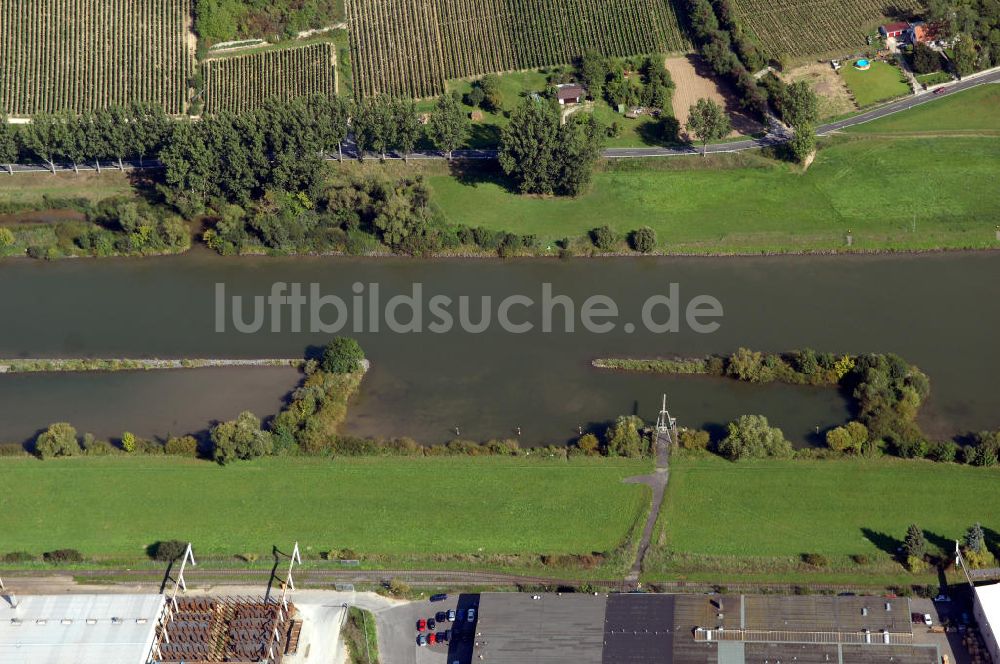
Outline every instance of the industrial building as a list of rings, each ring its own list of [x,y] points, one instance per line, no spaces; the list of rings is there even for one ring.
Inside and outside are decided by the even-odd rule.
[[[0,661],[4,664],[91,664],[98,662],[121,664],[145,664],[149,659],[156,634],[157,624],[164,609],[165,597],[157,594],[85,594],[81,595],[42,595],[30,596],[6,595],[0,598]]]
[[[974,615],[987,651],[990,655],[994,664],[1000,663],[1000,584],[985,585],[974,588]]]
[[[491,664],[554,664],[561,661],[583,664],[879,664],[936,664],[941,661],[937,646],[914,642],[908,599],[853,596],[790,596],[623,594],[604,595],[487,593],[480,596],[473,661]]]

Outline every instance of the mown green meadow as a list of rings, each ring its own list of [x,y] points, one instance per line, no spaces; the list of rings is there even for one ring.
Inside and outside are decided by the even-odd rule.
[[[987,531],[987,545],[1000,549],[1000,469],[893,459],[863,460],[768,460],[733,463],[714,456],[694,457],[679,456],[672,461],[670,482],[654,540],[656,549],[647,570],[653,577],[668,570],[720,569],[757,578],[818,580],[841,573],[848,581],[861,582],[869,575],[917,580],[893,559],[910,523],[916,523],[925,531],[930,551],[947,554],[969,526],[979,521]],[[830,559],[830,569],[805,566],[799,561],[805,553],[818,553]],[[851,558],[860,556],[861,565]]]
[[[589,192],[576,198],[547,198],[514,194],[501,182],[489,177],[458,179],[446,174],[428,177],[438,204],[450,222],[539,236],[543,247],[607,223],[622,235],[645,224],[655,229],[662,249],[668,253],[755,253],[765,251],[829,251],[846,249],[845,236],[851,231],[855,250],[995,247],[995,211],[1000,208],[1000,190],[993,185],[1000,166],[1000,137],[955,137],[909,138],[865,137],[832,139],[807,171],[754,154],[678,157],[658,160],[608,162],[595,175]]]
[[[880,133],[907,134],[957,132],[974,134],[1000,132],[1000,84],[986,84],[958,93],[949,93],[938,97],[929,103],[867,123],[848,128],[849,133],[862,134]]]
[[[857,104],[862,108],[879,102],[894,99],[909,94],[910,87],[904,75],[897,65],[879,61],[871,61],[869,69],[864,71],[856,69],[853,62],[845,63],[839,72],[853,95]]]
[[[267,458],[225,466],[173,457],[115,457],[46,460],[5,459],[0,462],[0,553],[21,550],[36,554],[59,548],[76,548],[87,556],[141,557],[147,544],[163,539],[190,539],[201,554],[269,553],[272,545],[287,546],[298,540],[304,551],[315,555],[333,549],[350,549],[359,553],[409,556],[591,553],[617,549],[648,510],[649,488],[620,482],[625,477],[650,472],[650,462],[600,459],[555,460],[523,458]]]

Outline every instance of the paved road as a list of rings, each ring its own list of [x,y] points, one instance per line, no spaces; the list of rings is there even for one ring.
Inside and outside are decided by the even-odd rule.
[[[947,90],[946,94],[938,95],[925,91],[842,120],[822,125],[817,128],[817,134],[822,136],[910,109],[956,92],[981,85],[1000,82],[1000,68],[995,68],[940,87]],[[699,154],[702,150],[695,146],[668,147],[607,148],[603,152],[603,157],[610,159],[665,157]],[[786,138],[769,133],[766,137],[712,144],[707,147],[707,153],[731,153],[777,145],[783,142]],[[466,160],[492,160],[497,158],[497,150],[493,149],[456,150],[452,158]],[[49,173],[48,166],[32,164],[16,164],[12,166],[14,173]],[[421,151],[410,154],[408,158],[412,160],[444,160],[445,156],[441,151]],[[142,162],[124,162],[125,171],[160,168],[160,164],[153,159]],[[355,146],[349,142],[345,144],[344,153],[345,158],[358,158]],[[74,172],[71,164],[56,164],[56,172]],[[80,164],[78,171],[96,171],[96,166]],[[390,153],[385,158],[393,160],[402,160],[402,154]],[[109,161],[101,170],[118,170]],[[7,169],[7,165],[1,165],[0,178]],[[369,154],[369,158],[378,158],[377,154]]]

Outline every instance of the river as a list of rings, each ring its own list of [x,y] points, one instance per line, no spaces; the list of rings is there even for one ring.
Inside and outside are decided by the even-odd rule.
[[[553,294],[570,295],[578,309],[590,295],[606,294],[619,306],[620,320],[611,333],[565,332],[559,308],[552,333],[541,332],[536,309],[511,308],[511,319],[536,322],[534,331],[516,335],[493,326],[484,332],[394,333],[385,328],[355,334],[373,362],[343,431],[356,435],[408,436],[430,443],[460,436],[473,439],[513,436],[519,427],[524,444],[566,442],[578,430],[632,411],[654,420],[663,392],[679,425],[715,428],[742,413],[764,413],[799,445],[816,442],[815,431],[843,422],[849,415],[846,400],[834,391],[778,385],[758,386],[701,377],[671,377],[598,371],[589,366],[594,357],[725,354],[741,345],[766,351],[807,347],[832,352],[894,352],[921,367],[931,377],[933,394],[922,412],[922,424],[932,434],[945,437],[1000,425],[1000,351],[1000,253],[953,253],[913,256],[601,259],[492,261],[331,258],[221,258],[201,249],[178,257],[44,262],[20,260],[0,263],[0,357],[293,357],[328,340],[329,334],[292,331],[285,308],[280,331],[238,333],[227,316],[225,332],[216,332],[216,284],[225,284],[226,297],[268,295],[274,282],[318,284],[321,293],[351,301],[353,283],[362,284],[365,298],[377,282],[383,303],[421,283],[425,301],[434,295],[493,297],[495,302],[518,293],[541,302],[542,284],[550,282]],[[263,416],[275,412],[298,378],[288,369],[209,369],[86,375],[0,376],[0,440],[24,441],[50,422],[68,419],[81,430],[108,437],[127,429],[148,437],[197,431],[248,408]],[[698,295],[714,296],[724,310],[715,333],[696,333],[683,322],[679,332],[626,331],[624,322],[638,322],[647,297],[669,293],[675,283],[682,305]]]

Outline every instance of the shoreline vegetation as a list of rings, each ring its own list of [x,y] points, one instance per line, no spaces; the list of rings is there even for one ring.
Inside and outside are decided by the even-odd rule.
[[[1000,461],[1000,432],[984,431],[968,435],[959,440],[932,440],[919,426],[917,418],[921,406],[931,392],[930,380],[919,368],[892,354],[845,354],[821,353],[808,349],[779,353],[740,348],[730,355],[710,355],[698,358],[597,358],[591,364],[598,369],[682,375],[704,375],[761,384],[773,382],[838,389],[851,400],[852,420],[825,432],[827,447],[793,452],[779,429],[770,427],[766,419],[755,415],[744,416],[729,425],[727,438],[713,442],[706,431],[683,431],[679,440],[681,448],[714,452],[731,460],[753,458],[803,456],[841,456],[878,457],[884,454],[950,463],[958,461],[977,466],[996,466]]]
[[[307,361],[299,358],[227,359],[222,358],[146,359],[120,358],[24,358],[8,359],[0,358],[0,374],[60,372],[70,372],[156,370],[189,369],[216,367],[286,367],[301,368]]]

